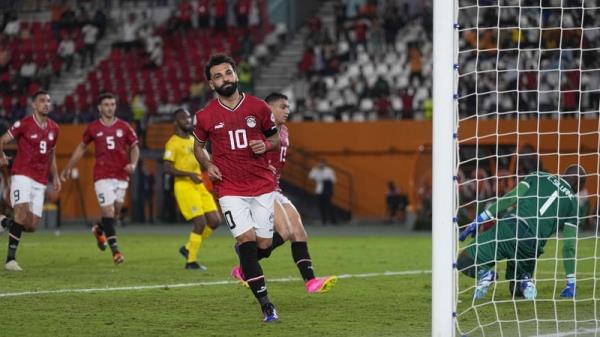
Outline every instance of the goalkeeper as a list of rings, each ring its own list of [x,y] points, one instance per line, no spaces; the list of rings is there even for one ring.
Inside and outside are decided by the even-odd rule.
[[[513,296],[521,296],[527,299],[535,299],[537,292],[535,285],[531,277],[534,271],[537,257],[542,254],[548,238],[555,234],[558,229],[562,229],[565,240],[563,247],[564,270],[566,274],[567,284],[559,296],[570,298],[575,297],[575,243],[577,232],[578,199],[576,193],[585,186],[585,171],[580,165],[570,165],[561,178],[543,171],[537,171],[527,176],[511,191],[500,198],[477,217],[459,236],[461,242],[469,236],[475,237],[474,241],[459,254],[457,268],[470,278],[478,277],[474,297],[476,299],[484,298],[490,285],[497,279],[497,274],[493,269],[494,263],[507,258],[506,279],[510,281],[510,291]],[[508,211],[486,232],[479,232],[479,226],[505,211]]]

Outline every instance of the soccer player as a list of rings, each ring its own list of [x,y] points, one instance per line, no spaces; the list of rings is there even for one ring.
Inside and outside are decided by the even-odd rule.
[[[0,214],[0,233],[5,230],[9,230],[8,251],[6,260],[5,269],[11,271],[21,271],[22,269],[16,261],[16,252],[23,232],[34,232],[37,228],[41,218],[46,187],[49,175],[51,177],[56,191],[60,191],[61,185],[57,170],[55,150],[59,131],[58,125],[48,117],[51,107],[51,98],[47,91],[40,90],[32,95],[32,114],[16,122],[0,139],[0,166],[7,166],[10,158],[4,154],[4,145],[15,139],[17,143],[17,152],[15,160],[12,166],[12,175],[10,185],[10,198],[14,211],[14,220]]]
[[[477,284],[474,295],[475,300],[484,298],[490,285],[499,277],[492,269],[495,263],[503,259],[507,259],[506,279],[510,281],[509,288],[512,296],[521,296],[527,299],[536,299],[537,291],[532,278],[537,258],[542,254],[548,238],[555,234],[558,229],[562,229],[565,240],[563,247],[564,270],[566,274],[567,284],[559,296],[570,298],[575,297],[575,243],[577,232],[577,217],[578,213],[577,192],[584,187],[586,179],[586,171],[578,165],[570,165],[561,178],[543,171],[537,171],[524,178],[514,189],[503,196],[483,212],[460,234],[459,238],[462,242],[469,236],[475,237],[474,241],[459,254],[457,268],[469,277],[477,278]],[[496,220],[496,224],[483,233],[479,229],[481,224],[493,219],[495,214],[500,214],[514,205],[515,208]]]
[[[118,247],[115,226],[115,217],[120,213],[128,185],[129,175],[134,173],[139,157],[138,139],[135,132],[129,124],[115,116],[116,106],[116,97],[110,93],[101,93],[98,99],[98,109],[100,113],[100,118],[88,125],[82,137],[82,141],[75,149],[67,165],[61,173],[61,179],[64,181],[70,177],[73,168],[83,155],[89,142],[95,142],[95,158],[94,175],[95,189],[102,216],[101,223],[93,226],[92,230],[100,250],[105,251],[107,243],[112,252],[114,264],[120,264],[124,262],[124,258]]]
[[[238,78],[235,68],[235,63],[229,56],[218,54],[212,56],[205,68],[205,74],[210,86],[218,96],[209,102],[204,108],[196,113],[196,126],[193,134],[196,138],[195,149],[196,157],[211,179],[215,180],[214,185],[224,217],[232,234],[239,245],[239,260],[248,285],[261,306],[265,323],[278,320],[277,313],[267,294],[267,289],[262,269],[258,261],[259,257],[269,255],[273,236],[273,212],[275,181],[273,173],[269,168],[265,152],[274,150],[278,143],[278,135],[269,106],[263,101],[255,97],[238,91]],[[211,142],[212,160],[204,150],[206,141]]]
[[[164,171],[175,177],[175,196],[181,212],[186,220],[193,222],[193,228],[186,245],[180,248],[180,252],[186,259],[185,269],[205,271],[206,267],[198,263],[197,259],[198,251],[203,243],[220,224],[221,220],[217,207],[212,195],[203,184],[200,166],[194,155],[194,139],[192,135],[194,128],[189,111],[183,108],[178,108],[173,113],[176,130],[174,135],[166,142],[164,157]]]
[[[279,184],[282,170],[285,164],[286,156],[289,145],[289,133],[285,124],[289,115],[289,104],[287,96],[280,93],[272,93],[265,98],[272,111],[275,119],[275,123],[279,131],[279,145],[275,151],[267,152],[267,157],[276,178],[277,185],[275,194],[274,213],[274,225],[275,231],[273,235],[272,250],[289,240],[291,241],[291,250],[293,259],[304,281],[307,293],[322,293],[331,289],[336,284],[337,276],[316,277],[313,268],[307,245],[307,234],[298,211],[287,197],[283,194]],[[243,274],[237,266],[232,271],[232,276],[240,281],[245,282]]]

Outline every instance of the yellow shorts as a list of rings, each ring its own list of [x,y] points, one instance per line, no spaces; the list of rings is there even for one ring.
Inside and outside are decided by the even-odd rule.
[[[203,184],[196,184],[185,182],[176,183],[174,188],[176,201],[182,214],[187,221],[210,212],[217,211],[217,206],[212,195]]]

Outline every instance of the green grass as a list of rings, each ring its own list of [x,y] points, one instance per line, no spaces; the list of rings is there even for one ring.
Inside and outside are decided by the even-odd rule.
[[[18,254],[19,262],[26,271],[19,273],[0,272],[0,294],[23,292],[144,286],[159,286],[153,289],[50,293],[0,297],[0,336],[298,336],[429,336],[431,332],[431,275],[427,273],[341,278],[329,293],[308,295],[300,279],[276,283],[275,279],[298,278],[299,274],[291,259],[289,244],[279,248],[263,265],[271,298],[278,308],[281,320],[278,324],[263,324],[259,308],[249,290],[235,283],[200,285],[209,282],[230,281],[229,272],[236,260],[232,247],[234,241],[223,228],[203,245],[200,254],[201,260],[210,270],[203,273],[183,269],[183,260],[176,251],[187,237],[187,227],[162,227],[157,231],[130,229],[120,232],[120,245],[127,260],[123,266],[113,266],[109,252],[99,252],[89,232],[71,231],[58,237],[46,232],[24,235]],[[555,245],[550,241],[537,272],[538,301],[511,301],[506,283],[500,282],[490,289],[487,300],[472,302],[473,280],[461,275],[458,307],[460,328],[470,336],[519,336],[529,336],[552,332],[570,332],[577,328],[595,328],[598,303],[593,292],[599,285],[592,280],[598,259],[581,260],[578,264],[578,302],[558,299],[558,294],[563,288],[562,262],[552,258],[557,252]],[[428,235],[402,236],[400,231],[378,226],[366,231],[355,227],[337,227],[326,230],[312,228],[309,246],[317,274],[357,274],[431,270],[431,241]],[[594,257],[596,238],[578,243],[579,256]],[[592,320],[576,327],[572,321],[574,311],[578,320]],[[6,248],[6,235],[0,238],[0,250]],[[177,284],[193,284],[186,287],[167,286]],[[558,281],[550,280],[557,270]],[[498,269],[503,280],[503,263]]]
[[[281,321],[276,324],[262,324],[260,310],[249,290],[237,284],[229,284],[141,290],[99,291],[75,293],[38,294],[1,298],[0,335],[5,336],[296,336],[399,336],[426,336],[430,334],[430,274],[379,276],[364,278],[343,278],[329,293],[307,295],[301,280],[268,283],[270,279],[300,276],[292,261],[289,244],[285,244],[263,263],[270,296],[278,309]],[[25,270],[19,274],[0,271],[0,293],[55,290],[178,284],[230,280],[229,272],[236,260],[232,247],[233,239],[224,233],[211,237],[200,250],[201,260],[210,270],[204,273],[183,270],[183,260],[176,251],[186,238],[186,234],[180,231],[176,234],[164,233],[151,234],[125,233],[118,238],[127,262],[120,266],[114,266],[108,252],[100,253],[89,233],[68,233],[57,237],[48,233],[25,234],[18,252],[18,261]],[[430,239],[426,237],[375,236],[366,237],[346,236],[311,236],[309,246],[317,274],[353,274],[430,269]],[[6,247],[6,236],[0,238],[0,247]]]

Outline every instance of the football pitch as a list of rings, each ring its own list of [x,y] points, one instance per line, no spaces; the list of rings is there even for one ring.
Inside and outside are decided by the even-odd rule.
[[[317,275],[335,274],[341,278],[331,292],[320,294],[307,294],[291,256],[289,242],[277,249],[270,258],[262,261],[270,297],[277,307],[281,321],[273,324],[262,324],[262,314],[250,291],[229,278],[230,269],[236,262],[232,237],[221,227],[202,247],[199,254],[201,262],[209,268],[207,272],[183,270],[184,261],[177,251],[187,238],[189,226],[128,227],[119,231],[119,244],[126,259],[124,265],[114,266],[108,252],[100,252],[88,230],[80,229],[65,230],[59,237],[48,231],[24,234],[17,256],[23,272],[15,273],[0,271],[0,335],[7,336],[397,336],[430,336],[431,280],[431,243],[429,234],[406,234],[394,226],[361,226],[309,227],[309,249]],[[0,239],[0,251],[4,257],[7,240],[5,233]]]
[[[0,336],[362,336],[431,336],[431,239],[429,233],[408,233],[397,227],[377,225],[321,227],[309,225],[309,248],[317,275],[339,275],[338,283],[329,293],[308,295],[292,261],[289,243],[277,249],[270,258],[262,261],[270,296],[279,311],[280,323],[262,324],[262,314],[250,291],[229,277],[229,272],[237,259],[233,250],[233,240],[226,229],[220,228],[202,247],[199,254],[201,262],[209,268],[207,272],[183,270],[184,261],[177,251],[187,238],[188,226],[132,226],[119,230],[119,243],[127,262],[115,267],[108,252],[99,252],[89,231],[80,227],[66,230],[58,237],[48,230],[33,234],[25,233],[17,257],[24,271],[16,274],[0,270]],[[487,301],[471,302],[473,280],[460,275],[459,322],[463,331],[470,331],[469,336],[571,336],[579,329],[577,336],[593,336],[598,333],[596,308],[600,304],[595,296],[597,258],[578,265],[578,302],[561,299],[557,296],[564,285],[561,261],[551,259],[538,263],[537,281],[539,294],[537,301],[511,301],[506,284],[502,281],[490,289]],[[593,257],[595,248],[593,239],[579,242],[579,253]],[[550,241],[546,248],[546,257],[555,256],[555,246]],[[0,252],[5,253],[7,239],[5,234],[0,239]],[[574,312],[581,323],[576,326],[572,320]],[[503,263],[498,268],[503,280]],[[556,269],[558,281],[552,280]]]

